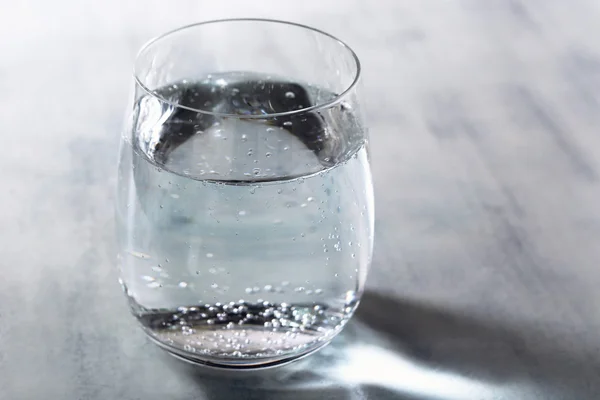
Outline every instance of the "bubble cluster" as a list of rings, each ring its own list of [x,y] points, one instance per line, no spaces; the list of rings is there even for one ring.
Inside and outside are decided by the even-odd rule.
[[[318,342],[327,340],[341,329],[352,313],[354,306],[350,304],[341,310],[332,310],[323,304],[301,305],[277,304],[266,301],[252,303],[241,300],[236,302],[208,304],[190,307],[179,307],[173,312],[155,313],[139,316],[140,320],[153,336],[160,337],[171,345],[179,345],[184,351],[238,358],[249,357],[260,357],[294,351]]]

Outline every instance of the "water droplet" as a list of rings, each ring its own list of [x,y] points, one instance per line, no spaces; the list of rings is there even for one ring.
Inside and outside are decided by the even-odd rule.
[[[261,171],[260,168],[254,168],[253,170],[253,174],[255,175],[259,175]]]
[[[157,282],[155,281],[153,282],[151,282],[146,285],[150,288],[158,288],[162,286]]]
[[[253,288],[248,287],[248,288],[245,289],[245,291],[247,294],[251,294],[254,293]]]
[[[308,197],[307,200],[307,202],[311,202],[315,200],[314,199],[313,197]]]
[[[242,210],[238,212],[238,215],[242,216],[246,215],[246,211],[244,210]]]
[[[180,196],[178,194],[174,194],[174,193],[170,195],[173,199],[179,199]]]
[[[289,91],[285,93],[285,97],[289,99],[294,99],[296,97],[294,93],[290,91]]]
[[[338,275],[340,274],[336,273],[335,272],[334,277],[338,277]]]
[[[215,289],[219,287],[220,286],[216,283],[212,283],[211,286],[211,288]],[[336,275],[337,277],[337,274]]]
[[[256,187],[251,187],[249,190],[250,194],[254,194],[256,190]]]
[[[357,256],[353,253],[352,255],[351,253],[351,257],[354,258]]]
[[[146,281],[151,282],[155,280],[153,277],[149,276],[142,276],[142,279]]]
[[[306,289],[303,287],[298,287],[293,290],[296,292],[302,292]]]
[[[162,209],[165,207],[162,205],[158,206]]]
[[[273,290],[273,286],[271,285],[265,285],[264,288],[264,290],[269,292]]]
[[[315,294],[322,294],[323,292],[323,290],[321,289],[316,289],[315,292]]]
[[[278,189],[277,192],[279,194],[280,194],[284,191],[282,189]]]
[[[214,324],[214,320],[213,319],[210,319],[206,320],[206,322],[208,325],[212,325]]]
[[[270,152],[266,152],[265,155],[266,157],[270,157],[271,155],[271,153]]]
[[[188,283],[183,281],[179,283],[178,286],[182,288],[186,288],[188,285]]]
[[[206,257],[209,258],[213,258],[214,256],[214,254],[212,253],[206,253]]]

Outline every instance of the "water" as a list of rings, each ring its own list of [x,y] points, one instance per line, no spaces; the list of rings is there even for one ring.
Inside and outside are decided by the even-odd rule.
[[[264,120],[221,117],[175,108],[148,95],[139,97],[132,122],[132,134],[127,134],[121,149],[117,218],[119,231],[121,279],[133,311],[149,335],[173,351],[190,358],[221,365],[253,365],[294,357],[319,347],[337,334],[353,313],[362,292],[372,249],[372,192],[367,151],[356,113],[344,102],[325,111],[275,117]],[[296,83],[249,74],[233,73],[216,75],[195,83],[180,82],[157,91],[159,96],[189,107],[223,114],[266,115],[299,109],[334,97],[332,93]]]

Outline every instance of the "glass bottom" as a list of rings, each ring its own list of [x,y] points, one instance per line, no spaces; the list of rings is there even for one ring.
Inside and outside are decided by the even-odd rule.
[[[256,369],[287,363],[300,358],[315,351],[330,342],[343,328],[352,315],[359,302],[354,299],[342,309],[329,307],[324,304],[293,304],[281,303],[275,304],[264,301],[257,303],[250,303],[242,301],[227,303],[218,303],[168,309],[150,309],[140,306],[133,298],[129,297],[131,310],[147,335],[162,348],[182,359],[197,364],[230,369]]]
[[[321,340],[317,342],[313,342],[310,346],[302,346],[302,349],[282,354],[278,356],[250,357],[217,356],[206,354],[202,352],[198,353],[184,350],[169,344],[158,338],[153,332],[143,329],[147,336],[157,345],[171,355],[180,360],[194,365],[219,369],[240,370],[254,370],[270,368],[287,364],[301,359],[319,350],[329,344],[335,335],[330,336],[327,340]],[[256,331],[256,335],[262,335],[262,332]]]

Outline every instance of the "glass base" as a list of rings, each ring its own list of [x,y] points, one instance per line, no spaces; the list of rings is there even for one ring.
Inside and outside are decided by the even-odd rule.
[[[314,344],[311,348],[306,348],[301,351],[283,355],[279,357],[247,358],[230,358],[210,356],[201,354],[196,354],[184,351],[160,341],[149,332],[145,330],[144,331],[151,341],[158,345],[162,349],[179,360],[198,366],[224,370],[258,370],[271,368],[288,364],[297,361],[306,357],[328,345],[331,341],[332,337],[327,340]]]

